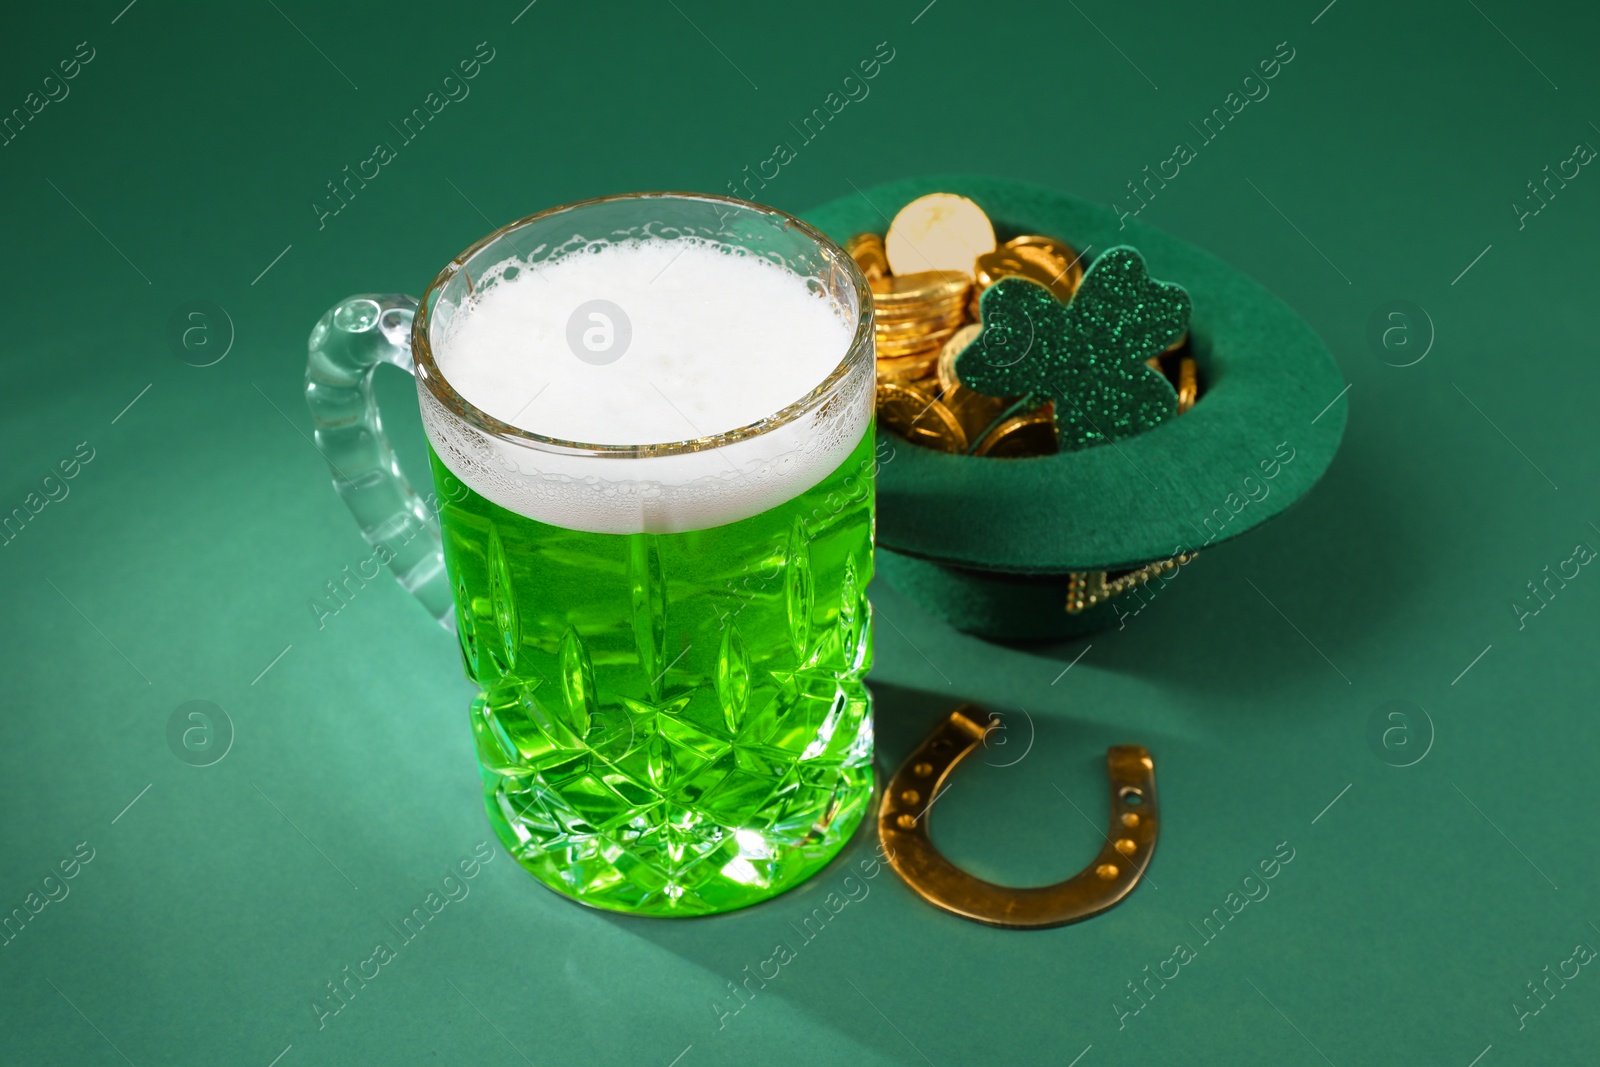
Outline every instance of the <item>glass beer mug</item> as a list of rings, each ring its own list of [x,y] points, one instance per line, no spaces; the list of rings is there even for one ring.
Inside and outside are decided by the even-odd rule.
[[[458,640],[465,670],[481,690],[469,710],[489,818],[502,844],[540,882],[584,904],[641,915],[688,916],[741,908],[789,889],[822,867],[850,839],[871,801],[870,609],[865,590],[872,573],[874,357],[871,293],[851,258],[816,230],[781,212],[725,197],[666,193],[607,197],[548,210],[496,230],[451,261],[422,296],[352,296],[324,315],[310,336],[306,395],[335,488],[395,575]],[[385,361],[415,374],[435,488],[426,502],[410,487],[383,432],[371,390],[372,374]],[[614,407],[610,431],[569,440],[580,416],[603,420]],[[812,325],[819,308],[831,319],[810,349],[792,314]],[[753,403],[738,425],[704,426]],[[549,377],[533,400],[516,388]]]

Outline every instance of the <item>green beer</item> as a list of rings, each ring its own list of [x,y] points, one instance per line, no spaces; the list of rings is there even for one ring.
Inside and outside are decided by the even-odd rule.
[[[872,798],[871,611],[865,592],[873,573],[875,368],[871,292],[851,257],[807,224],[769,208],[719,196],[646,192],[555,207],[501,228],[454,258],[421,297],[354,295],[325,313],[309,337],[306,398],[335,487],[393,574],[457,640],[466,671],[480,689],[469,713],[490,822],[509,853],[546,886],[587,905],[635,914],[688,917],[740,908],[790,889],[830,861],[860,825]],[[425,502],[411,487],[384,432],[371,387],[376,366],[387,361],[414,373],[436,491]]]
[[[804,222],[771,209],[725,197],[656,193],[608,197],[549,210],[501,228],[453,259],[419,300],[400,295],[354,295],[324,314],[309,338],[306,397],[335,488],[396,577],[458,641],[466,671],[481,690],[469,710],[490,822],[506,849],[543,884],[586,905],[642,915],[691,916],[740,908],[790,889],[825,865],[860,825],[872,798],[871,611],[865,592],[873,573],[875,368],[871,293],[851,257]],[[426,503],[410,486],[384,433],[371,388],[375,368],[384,361],[414,372],[436,491]]]
[[[459,483],[434,454],[440,518],[465,669],[483,689],[471,709],[489,816],[504,845],[539,880],[592,904],[644,914],[692,914],[740,907],[785,889],[826,863],[859,824],[871,797],[872,720],[863,678],[872,660],[866,585],[872,575],[873,457],[870,428],[836,470],[788,502],[723,526],[675,533],[590,533],[554,527],[500,507]]]

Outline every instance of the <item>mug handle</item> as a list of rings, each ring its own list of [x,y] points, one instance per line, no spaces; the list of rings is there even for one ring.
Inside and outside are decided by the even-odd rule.
[[[389,363],[415,375],[409,337],[418,300],[401,294],[363,295],[348,297],[321,317],[309,337],[305,395],[313,420],[316,446],[328,463],[334,488],[350,509],[367,542],[374,547],[400,584],[414,595],[442,627],[454,631],[454,604],[444,562],[435,496],[426,502],[412,489],[383,430],[372,388],[373,373],[380,363]]]

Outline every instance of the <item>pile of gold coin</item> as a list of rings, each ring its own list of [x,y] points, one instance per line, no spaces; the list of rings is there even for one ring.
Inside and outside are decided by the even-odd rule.
[[[950,453],[1006,458],[1043,455],[1058,451],[1053,405],[1031,406],[1013,398],[993,398],[964,387],[955,373],[955,358],[980,334],[979,294],[1003,276],[1023,276],[1046,286],[1061,302],[1070,302],[1083,276],[1082,256],[1065,241],[1041,235],[1022,235],[999,244],[991,222],[975,202],[955,194],[934,193],[911,201],[893,218],[886,238],[870,233],[856,235],[845,246],[865,275],[872,290],[876,323],[878,415],[885,425],[915,444]],[[1178,413],[1185,413],[1199,396],[1198,377],[1186,335],[1149,363],[1171,379],[1179,394]]]
[[[913,380],[930,376],[945,342],[967,320],[969,295],[973,287],[972,277],[958,271],[938,270],[889,275],[883,239],[872,233],[853,238],[846,246],[866,274],[873,292],[879,380]]]

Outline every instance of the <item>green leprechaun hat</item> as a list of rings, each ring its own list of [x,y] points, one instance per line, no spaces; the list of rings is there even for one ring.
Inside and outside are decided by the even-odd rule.
[[[1187,299],[1188,346],[1206,389],[1186,412],[1124,436],[1076,442],[1053,454],[1011,458],[954,453],[914,445],[879,421],[877,569],[889,583],[958,629],[1000,639],[1052,639],[1101,629],[1129,610],[1119,599],[1145,582],[1163,582],[1197,552],[1252,529],[1281,512],[1309,491],[1331,462],[1345,427],[1344,382],[1329,352],[1308,324],[1262,286],[1197,248],[1107,208],[1037,185],[990,177],[936,176],[882,184],[807,212],[805,218],[841,243],[861,234],[883,234],[896,210],[927,193],[953,193],[973,201],[991,218],[999,241],[1025,234],[1048,235],[1081,250],[1091,278],[1098,260],[1109,253],[1101,277],[1120,270]],[[1003,296],[1045,300],[1043,287],[1020,281],[1006,284]],[[1000,306],[999,284],[985,291],[984,309]],[[1063,400],[1057,399],[1056,424],[1064,435]],[[958,367],[978,365],[964,353]]]

